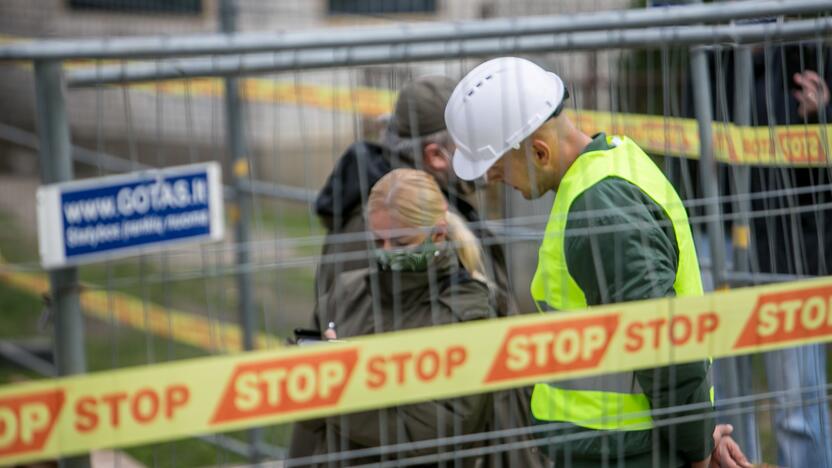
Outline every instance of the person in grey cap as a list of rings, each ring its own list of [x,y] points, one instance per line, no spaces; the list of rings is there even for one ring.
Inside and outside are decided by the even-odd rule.
[[[327,230],[320,263],[316,272],[316,303],[329,296],[337,277],[343,273],[370,267],[376,260],[368,239],[364,210],[373,185],[392,170],[400,168],[414,168],[426,171],[436,180],[448,203],[448,209],[463,218],[483,246],[483,261],[492,295],[493,316],[517,315],[518,310],[509,285],[504,252],[492,233],[481,225],[479,213],[465,198],[475,186],[456,177],[450,164],[455,147],[447,131],[444,118],[445,106],[456,84],[454,80],[440,76],[429,76],[416,79],[401,89],[392,119],[381,144],[364,141],[353,143],[340,158],[316,199],[316,211]],[[530,387],[492,393],[493,411],[488,416],[488,430],[500,430],[530,426],[529,407]],[[289,453],[292,458],[312,455],[317,451],[311,441],[322,440],[338,441],[337,430],[322,419],[295,424]],[[489,456],[483,460],[487,466],[514,466],[535,467],[544,465],[536,449],[523,448]],[[502,444],[527,440],[529,436],[495,438],[489,443]],[[319,323],[313,318],[312,328],[323,333],[329,324]],[[340,445],[336,442],[330,445],[330,451],[338,451]]]

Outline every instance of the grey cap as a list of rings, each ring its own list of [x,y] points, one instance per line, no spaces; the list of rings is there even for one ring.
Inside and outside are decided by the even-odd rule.
[[[393,127],[400,138],[407,138],[421,137],[447,129],[444,118],[446,105],[456,85],[456,81],[444,76],[424,76],[411,82],[403,88],[399,94],[395,108]]]

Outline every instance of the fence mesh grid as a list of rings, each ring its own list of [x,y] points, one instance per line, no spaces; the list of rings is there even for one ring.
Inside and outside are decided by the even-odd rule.
[[[555,193],[527,201],[509,187],[482,179],[470,184],[457,180],[449,167],[454,141],[441,131],[422,139],[396,135],[396,93],[419,76],[441,75],[457,82],[484,59],[450,56],[441,60],[237,76],[241,101],[242,154],[230,155],[224,83],[215,77],[67,89],[66,94],[76,179],[208,161],[222,163],[228,223],[223,242],[168,249],[79,267],[82,292],[103,291],[108,301],[95,307],[84,306],[87,371],[97,372],[242,351],[240,278],[250,289],[256,349],[278,348],[295,339],[295,328],[327,329],[331,321],[339,338],[537,311],[529,290]],[[799,41],[767,41],[743,46],[707,42],[691,48],[670,43],[639,49],[604,48],[523,55],[561,77],[570,93],[566,114],[582,130],[590,133],[592,112],[607,114],[617,128],[636,128],[645,116],[659,116],[668,124],[642,134],[663,141],[667,149],[645,148],[684,200],[706,290],[783,282],[832,274],[832,190],[827,133],[831,57],[828,33]],[[581,467],[581,447],[593,446],[592,462],[616,467],[628,449],[628,430],[600,434],[560,422],[532,426],[525,388],[148,445],[124,450],[145,465],[186,466],[239,464],[256,458],[280,466],[416,466],[525,466],[530,460]],[[736,440],[752,461],[801,467],[800,438],[810,438],[816,459],[830,467],[828,345],[813,346],[715,361],[709,373],[717,394],[713,414],[708,403],[677,400],[679,367],[643,371],[643,378],[631,377],[631,390],[664,378],[671,407],[650,409],[655,428],[646,439],[651,466],[670,466],[665,452],[685,451],[675,431],[696,420],[734,424]],[[3,108],[14,110],[0,125],[6,162],[0,184],[2,272],[44,277],[37,253],[35,210],[37,136],[30,130],[35,108],[20,96],[32,72],[20,64],[3,63]],[[453,235],[447,224],[399,225],[400,230],[365,229],[365,206],[381,161],[384,168],[409,167],[429,170],[442,189],[450,208],[475,235],[484,254],[483,282],[465,275],[456,255],[471,242]],[[672,152],[670,142],[692,137],[668,122],[698,117],[691,54],[705,54],[711,98],[705,105],[717,126],[740,122],[768,129],[769,141],[742,149],[745,155],[776,151],[776,126],[790,125],[796,150],[815,160],[814,168],[717,163],[710,173],[698,158]],[[674,227],[665,213],[650,213],[655,225],[640,225],[627,210],[589,210],[565,239],[586,239],[590,274],[602,278],[597,304],[621,301],[624,277],[603,278],[603,261],[621,274],[643,269],[642,299],[668,295],[660,281],[662,265],[650,261],[634,267],[625,249],[598,243],[624,233],[637,232],[641,249],[652,245],[655,226],[670,240]],[[36,365],[22,366],[15,356],[35,356],[49,369],[52,313],[35,286],[27,291],[0,281],[3,343],[15,346],[18,353],[3,352],[0,376],[7,383],[40,378]],[[375,254],[386,242],[410,245],[428,235],[436,242],[437,258],[450,258],[449,266],[432,259],[422,273],[379,272]],[[472,2],[464,7],[414,0],[408,8],[437,8],[455,18],[499,16],[551,13],[543,2],[526,2],[514,9],[500,2]],[[303,28],[317,23],[300,12],[306,2],[269,3],[238,1],[242,29],[265,28],[265,17],[278,16]],[[213,2],[181,2],[199,6],[192,31],[214,31]],[[333,10],[358,8],[360,20],[400,21],[360,10],[373,2],[318,2]],[[67,1],[57,8],[55,23],[69,10],[70,22],[83,21],[78,5],[119,3]],[[135,61],[90,60],[65,66],[98,69],[127,66]],[[750,81],[742,86],[737,75],[739,50],[750,54]],[[484,313],[466,319],[462,314],[479,301],[489,304]],[[177,317],[195,318],[199,331],[177,328]],[[0,7],[18,15],[32,16],[27,3]],[[429,213],[436,200],[421,192],[416,204]],[[135,34],[167,32],[164,19]],[[137,303],[141,319],[130,320],[125,308]],[[522,177],[538,177],[530,162]],[[714,259],[714,249],[722,249],[725,265]],[[122,2],[152,8],[160,2]],[[359,229],[346,228],[349,219],[358,219]],[[351,20],[327,18],[338,27]],[[322,200],[323,186],[331,189],[329,200]],[[669,251],[682,255],[674,238]],[[598,9],[622,5],[594,2]],[[426,160],[429,145],[437,159]],[[464,287],[472,281],[489,287]],[[149,59],[161,68],[165,59]],[[700,440],[712,440],[709,428]]]

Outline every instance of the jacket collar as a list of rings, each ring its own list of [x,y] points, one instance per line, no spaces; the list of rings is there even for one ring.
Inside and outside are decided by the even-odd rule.
[[[445,244],[437,253],[426,272],[404,272],[382,271],[375,267],[371,268],[370,281],[373,281],[373,277],[378,278],[382,296],[404,295],[411,293],[425,294],[430,292],[432,282],[436,285],[441,284],[442,280],[464,268],[460,263],[455,252]],[[436,294],[440,291],[432,291]]]

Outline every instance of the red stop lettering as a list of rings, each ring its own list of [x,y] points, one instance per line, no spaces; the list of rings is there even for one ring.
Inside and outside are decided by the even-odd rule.
[[[630,352],[640,351],[645,345],[657,350],[666,343],[676,346],[681,346],[692,342],[701,343],[711,334],[715,332],[719,325],[719,316],[712,312],[705,312],[692,317],[684,315],[675,316],[670,318],[661,318],[650,320],[633,322],[626,328],[625,339],[625,349]]]
[[[447,378],[451,378],[459,366],[463,365],[467,359],[467,352],[464,347],[453,345],[443,350],[428,348],[415,353],[406,352],[372,356],[368,360],[367,368],[368,374],[366,383],[369,388],[376,389],[383,387],[390,379],[400,386],[414,380],[424,382],[433,381],[441,375]]]
[[[190,392],[186,386],[179,384],[174,384],[160,390],[150,387],[141,388],[132,393],[124,392],[116,392],[98,395],[90,395],[79,398],[75,404],[75,418],[74,427],[80,432],[84,433],[96,430],[103,424],[109,428],[115,429],[121,427],[125,417],[140,424],[147,424],[160,419],[172,420],[178,411],[189,402]]]

